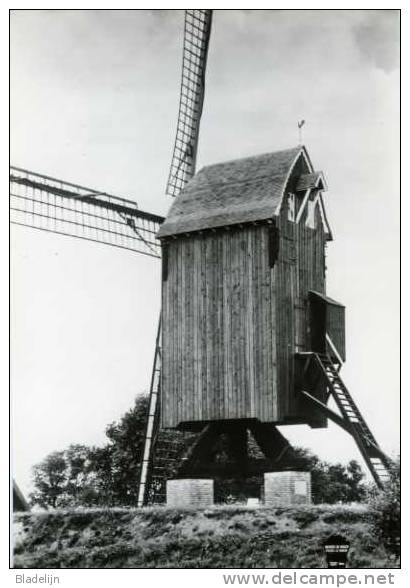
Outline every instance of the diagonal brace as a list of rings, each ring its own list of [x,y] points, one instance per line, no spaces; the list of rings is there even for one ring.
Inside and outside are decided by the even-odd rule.
[[[350,434],[354,435],[353,434],[352,428],[348,422],[340,416],[319,400],[306,391],[301,389],[301,394],[312,404],[314,405],[317,410],[324,414],[334,422]]]

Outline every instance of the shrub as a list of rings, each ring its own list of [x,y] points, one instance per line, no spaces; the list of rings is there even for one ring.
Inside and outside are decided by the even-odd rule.
[[[373,529],[376,535],[385,546],[388,551],[397,557],[400,555],[400,535],[401,531],[400,510],[400,463],[398,459],[393,465],[390,481],[385,485],[384,489],[374,494],[370,501],[370,510],[369,514]]]

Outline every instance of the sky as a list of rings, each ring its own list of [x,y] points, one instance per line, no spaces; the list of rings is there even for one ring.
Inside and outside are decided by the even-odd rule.
[[[399,16],[396,10],[215,10],[208,61],[205,101],[199,140],[198,166],[296,146],[298,142],[297,120],[306,119],[302,137],[316,169],[324,171],[329,189],[324,198],[334,238],[327,251],[327,293],[346,305],[347,359],[342,375],[382,448],[391,455],[399,452]],[[176,128],[182,51],[183,12],[158,10],[14,10],[11,14],[11,160],[14,165],[138,201],[143,210],[165,215],[172,201],[164,194]],[[70,443],[103,444],[105,427],[132,406],[136,395],[148,390],[160,304],[160,261],[131,252],[22,227],[11,227],[11,358],[13,473],[24,493],[31,490],[31,467],[52,451],[65,449]],[[346,433],[330,423],[328,429],[312,430],[305,426],[281,428],[292,443],[310,448],[327,461],[362,460],[356,447]]]

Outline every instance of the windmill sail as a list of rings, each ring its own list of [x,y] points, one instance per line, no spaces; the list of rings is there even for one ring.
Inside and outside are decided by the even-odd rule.
[[[97,242],[133,251],[154,257],[160,257],[160,245],[155,236],[164,217],[140,210],[135,202],[57,179],[15,167],[10,167],[10,223]]]
[[[203,107],[206,65],[212,18],[212,10],[185,10],[185,21],[182,73],[178,122],[173,154],[166,190],[167,195],[177,196],[188,180],[194,175],[195,171],[199,126]],[[159,327],[149,400],[149,407],[141,468],[140,472],[138,496],[138,506],[147,505],[149,490],[153,475],[153,458],[159,426],[160,366],[160,329]]]
[[[175,142],[170,171],[167,184],[166,193],[172,196],[177,196],[188,180],[194,175],[195,171],[199,129],[204,97],[206,64],[212,19],[212,10],[185,10],[185,22],[183,56],[182,73],[178,121]]]

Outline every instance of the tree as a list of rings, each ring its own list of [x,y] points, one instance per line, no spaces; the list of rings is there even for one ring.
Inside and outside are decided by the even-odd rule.
[[[136,399],[134,406],[117,421],[109,424],[106,429],[107,444],[102,447],[87,447],[83,445],[71,445],[65,451],[55,452],[51,454],[33,468],[33,478],[35,490],[30,496],[31,502],[45,508],[81,506],[120,506],[135,505],[137,501],[138,485],[143,449],[148,403],[148,396],[141,396]],[[178,455],[185,451],[184,436],[177,431],[160,431],[157,443],[158,449],[173,443]],[[167,477],[174,475],[174,464],[166,462]]]
[[[41,463],[34,466],[33,471],[33,478],[35,490],[30,496],[30,502],[46,508],[56,506],[59,496],[63,493],[66,480],[66,462],[64,458],[64,451],[50,453]]]
[[[330,504],[338,502],[352,502],[361,501],[365,499],[367,492],[366,487],[363,483],[364,473],[357,461],[352,460],[345,466],[341,464],[332,464],[322,461],[308,450],[301,448],[296,448],[294,461],[295,467],[305,469],[311,472],[312,484],[312,498],[315,503],[326,503]]]
[[[107,443],[104,447],[89,447],[82,445],[70,445],[67,450],[52,453],[33,468],[33,478],[35,489],[30,498],[32,503],[46,508],[101,505],[111,506],[118,505],[130,505],[136,503],[139,473],[143,446],[148,400],[147,396],[139,396],[134,405],[119,421],[109,424],[106,429]]]
[[[148,408],[148,395],[137,397],[133,408],[126,412],[120,420],[109,425],[106,430],[108,444],[102,449],[94,449],[94,468],[98,474],[99,490],[100,496],[104,496],[105,504],[114,505],[133,505],[137,504],[138,486],[145,436],[145,431]],[[175,467],[178,462],[178,457],[183,454],[192,441],[192,435],[182,433],[175,430],[161,430],[158,434],[156,445],[156,455],[167,452],[170,444],[173,448],[174,460],[164,460],[161,464],[165,469],[165,477],[169,478],[175,475]],[[163,486],[163,480],[158,485]],[[157,488],[164,492],[164,488]]]
[[[370,501],[370,518],[375,534],[392,554],[397,557],[401,554],[400,553],[401,515],[400,517],[401,505],[400,463],[398,458],[393,464],[390,474],[390,481],[386,483],[383,489],[379,491],[375,491]]]
[[[111,503],[121,505],[129,505],[136,504],[138,488],[138,483],[143,450],[144,438],[148,407],[148,396],[141,396],[136,399],[133,408],[126,412],[120,420],[109,425],[106,430],[108,440],[104,457],[97,452],[96,457],[108,460],[104,463],[97,462],[104,467],[102,473],[110,495]]]
[[[83,445],[71,445],[64,451],[53,452],[33,468],[33,478],[35,490],[30,496],[31,503],[47,508],[52,508],[85,503],[84,494],[92,489],[94,478],[95,478],[90,457],[90,448]]]
[[[111,423],[106,429],[107,443],[102,447],[87,447],[83,445],[71,445],[67,450],[52,453],[34,468],[34,479],[35,491],[31,496],[32,502],[43,507],[86,506],[124,506],[136,504],[148,406],[148,396],[138,396],[133,407],[116,422]],[[312,491],[314,502],[334,503],[340,501],[346,502],[364,500],[365,488],[362,482],[364,475],[359,464],[353,460],[346,466],[339,464],[332,465],[322,461],[308,450],[299,448],[294,451],[294,456],[289,463],[289,467],[308,469],[312,475]],[[173,430],[159,431],[156,447],[156,455],[166,454],[171,446],[174,459],[165,459],[160,465],[165,468],[165,477],[169,478],[175,475],[179,459],[195,438],[195,434],[186,434]],[[215,479],[216,500],[223,501],[234,499],[245,500],[247,496],[257,496],[262,482],[260,475],[238,480]],[[228,458],[228,443],[222,436],[217,445],[214,459],[223,464]],[[253,459],[263,457],[256,445],[249,444],[249,453]],[[163,481],[158,481],[157,492],[164,494]]]

